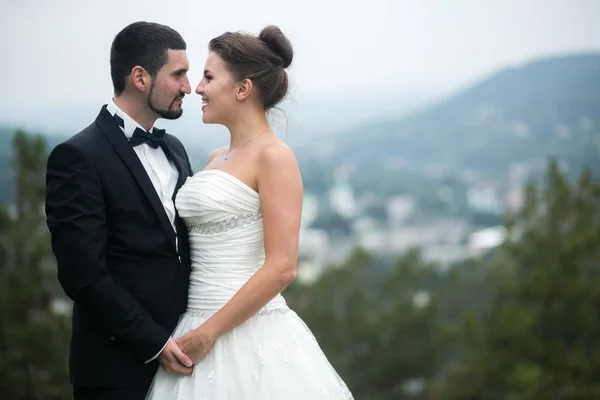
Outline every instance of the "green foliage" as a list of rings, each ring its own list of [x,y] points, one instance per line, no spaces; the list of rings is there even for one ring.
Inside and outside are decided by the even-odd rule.
[[[573,184],[553,160],[548,166],[545,185],[527,187],[525,205],[518,214],[507,217],[508,240],[491,254],[481,259],[465,260],[443,273],[422,260],[416,251],[409,251],[387,268],[380,268],[370,255],[359,249],[342,265],[328,267],[319,279],[311,284],[294,284],[285,293],[286,298],[313,331],[324,351],[357,398],[385,400],[398,399],[449,399],[474,400],[583,399],[600,398],[600,322],[600,182],[595,181],[589,170],[585,170]],[[415,293],[428,292],[432,298],[424,308],[415,307]],[[405,384],[422,378],[423,390],[410,394]]]
[[[462,333],[463,352],[460,362],[447,377],[443,398],[454,399],[587,399],[600,397],[600,385],[597,378],[600,373],[600,327],[598,313],[600,304],[600,184],[592,180],[589,171],[584,171],[576,184],[570,185],[555,163],[551,162],[547,172],[547,184],[544,190],[532,186],[528,188],[526,206],[510,225],[510,239],[498,252],[488,267],[488,277],[492,291],[491,300],[478,320],[464,322]]]
[[[436,299],[432,298],[427,302],[426,286],[435,272],[434,266],[424,263],[417,251],[412,251],[401,257],[393,267],[383,271],[375,267],[371,256],[358,248],[342,266],[326,270],[316,282],[308,285],[296,283],[286,291],[285,296],[289,303],[308,324],[333,365],[350,387],[356,398],[365,399],[407,399],[414,398],[404,390],[403,384],[415,379],[429,380],[437,369],[441,352],[441,342]],[[425,300],[420,306],[414,302],[420,297]]]
[[[0,213],[0,393],[6,398],[17,400],[43,399],[58,400],[72,398],[69,384],[67,364],[70,327],[69,318],[52,312],[53,291],[56,280],[53,273],[53,260],[43,213],[44,197],[44,177],[46,161],[45,143],[42,137],[34,137],[17,130],[12,143],[14,152],[12,163],[15,179],[14,203],[10,210],[3,206]]]
[[[573,184],[554,162],[548,165],[545,185],[527,187],[525,206],[521,212],[508,219],[509,240],[485,259],[463,261],[444,273],[423,260],[417,250],[409,251],[387,266],[359,248],[341,265],[328,267],[317,281],[310,284],[294,283],[285,293],[288,302],[307,323],[333,365],[348,384],[357,399],[373,400],[412,399],[508,399],[600,399],[600,318],[600,184],[586,169]],[[41,138],[17,131],[12,143],[14,156],[12,162],[14,184],[12,206],[0,204],[0,392],[3,398],[23,400],[72,398],[67,373],[69,318],[51,311],[57,291],[54,266],[43,215],[45,144]]]

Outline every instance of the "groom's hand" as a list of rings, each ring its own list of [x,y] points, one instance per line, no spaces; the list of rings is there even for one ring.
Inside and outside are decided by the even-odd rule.
[[[159,357],[159,362],[165,371],[170,374],[175,373],[185,375],[191,375],[193,370],[193,364],[191,359],[183,353],[175,341],[171,338],[162,352]]]

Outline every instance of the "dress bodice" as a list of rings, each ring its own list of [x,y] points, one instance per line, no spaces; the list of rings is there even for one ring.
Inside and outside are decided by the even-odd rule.
[[[258,193],[238,179],[222,170],[203,170],[189,178],[179,191],[176,198],[176,205],[178,212],[188,229],[192,267],[188,307],[207,310],[217,309],[224,305],[263,264],[265,259],[262,212]],[[284,302],[280,295],[271,302],[275,306]]]

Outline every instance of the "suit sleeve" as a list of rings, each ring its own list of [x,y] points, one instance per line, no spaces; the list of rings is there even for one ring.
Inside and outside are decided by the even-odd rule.
[[[150,315],[131,294],[113,280],[106,264],[108,235],[106,212],[102,188],[96,171],[80,150],[71,145],[63,143],[55,148],[49,155],[46,178],[46,212],[47,224],[50,231],[52,248],[57,261],[58,279],[66,294],[77,304],[93,317],[110,338],[116,341],[129,350],[143,363],[161,351],[170,336],[166,330],[154,322]]]

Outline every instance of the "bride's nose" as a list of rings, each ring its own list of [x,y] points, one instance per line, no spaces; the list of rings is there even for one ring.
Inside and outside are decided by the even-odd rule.
[[[196,88],[195,93],[200,94],[198,95],[203,95],[204,91],[204,86],[201,81]]]

